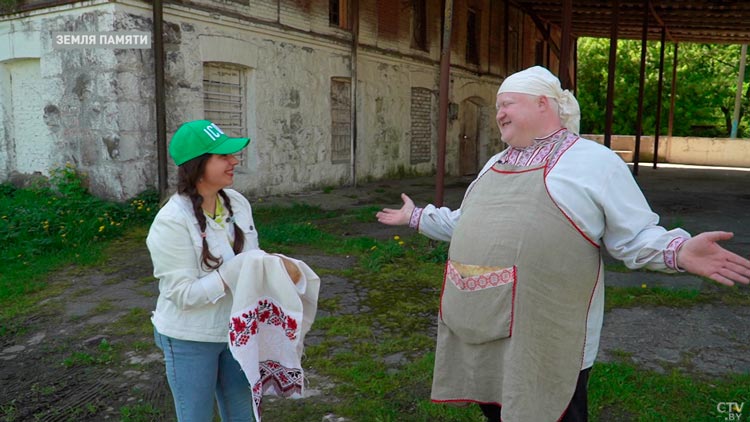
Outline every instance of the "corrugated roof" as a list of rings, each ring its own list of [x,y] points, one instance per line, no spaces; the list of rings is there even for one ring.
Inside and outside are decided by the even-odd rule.
[[[618,9],[618,39],[641,39],[645,10],[648,16],[648,39],[659,40],[661,33],[661,27],[665,25],[667,32],[667,41],[680,42],[739,44],[750,43],[750,0],[721,1],[695,0],[674,0],[628,1],[622,0],[616,1],[572,0],[572,35],[579,37],[593,37],[610,38],[610,30],[614,11]],[[562,0],[514,0],[513,3],[530,15],[537,17],[540,21],[562,27]]]

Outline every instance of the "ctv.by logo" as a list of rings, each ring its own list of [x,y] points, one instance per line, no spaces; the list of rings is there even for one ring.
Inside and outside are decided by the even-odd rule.
[[[718,412],[723,415],[725,415],[725,421],[741,421],[742,412],[744,407],[745,403],[729,402],[719,402],[716,407]]]

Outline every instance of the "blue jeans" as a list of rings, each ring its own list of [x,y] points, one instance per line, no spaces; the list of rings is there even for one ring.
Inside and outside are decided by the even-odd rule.
[[[155,343],[164,352],[168,382],[173,395],[177,417],[179,422],[212,422],[214,413],[214,395],[216,398],[222,421],[227,422],[254,422],[252,407],[252,396],[249,384],[239,364],[232,356],[227,343],[217,343],[180,340],[163,335],[154,329]]]

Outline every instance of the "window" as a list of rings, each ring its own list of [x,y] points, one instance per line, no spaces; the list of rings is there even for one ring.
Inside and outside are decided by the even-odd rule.
[[[347,78],[331,78],[331,93],[330,97],[331,105],[331,120],[332,124],[331,128],[332,140],[331,148],[332,154],[331,159],[333,163],[341,163],[350,161],[351,149],[351,81]]]
[[[426,51],[427,49],[427,27],[426,4],[426,0],[413,0],[413,11],[412,18],[413,16],[412,29],[412,47],[418,49]]]
[[[203,89],[204,93],[204,115],[206,119],[216,123],[228,136],[237,137],[247,137],[248,132],[246,114],[247,116],[246,95],[246,80],[245,69],[240,66],[221,63],[204,63]],[[242,165],[246,165],[246,155],[245,149],[236,155]]]
[[[432,112],[432,94],[430,90],[426,88],[414,87],[411,90],[411,108],[410,112],[411,118],[411,133],[410,156],[411,164],[429,162],[431,158],[432,132],[431,114]]]
[[[466,51],[466,60],[468,64],[473,64],[478,65],[479,63],[478,45],[479,39],[478,35],[479,31],[478,25],[479,25],[478,15],[476,10],[469,8],[467,15]]]
[[[336,26],[342,29],[348,30],[351,29],[349,14],[349,0],[329,0],[329,24],[332,26]]]

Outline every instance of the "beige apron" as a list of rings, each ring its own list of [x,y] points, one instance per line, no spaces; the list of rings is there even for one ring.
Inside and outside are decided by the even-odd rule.
[[[497,164],[478,180],[467,194],[462,205],[462,215],[453,232],[441,298],[432,398],[435,402],[464,402],[495,403],[502,406],[502,417],[504,422],[527,421],[543,422],[559,420],[572,399],[583,358],[588,310],[600,268],[599,248],[586,239],[549,196],[545,182],[545,167],[522,167]]]

